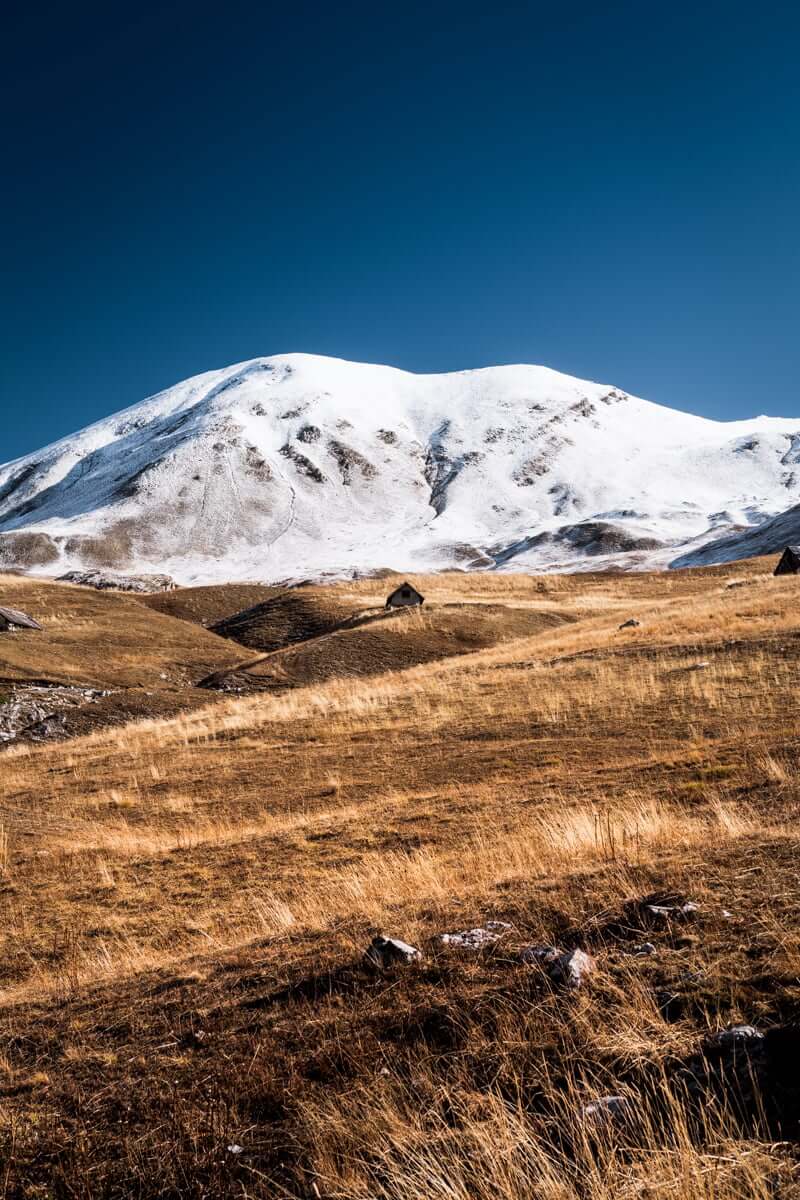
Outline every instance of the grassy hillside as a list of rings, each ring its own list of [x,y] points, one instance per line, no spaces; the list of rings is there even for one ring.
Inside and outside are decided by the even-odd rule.
[[[453,603],[395,610],[379,608],[335,612],[333,604],[317,604],[305,597],[293,605],[293,593],[286,593],[276,614],[271,604],[260,606],[226,623],[229,636],[271,647],[263,654],[243,660],[233,671],[223,667],[203,681],[203,686],[242,691],[280,691],[339,678],[376,676],[492,646],[522,636],[528,636],[576,618],[561,609],[517,606],[513,604]]]
[[[210,671],[233,666],[240,656],[229,643],[199,627],[153,611],[134,596],[30,578],[0,575],[0,604],[25,611],[41,622],[42,631],[19,630],[0,634],[0,733],[4,725],[4,704],[38,705],[31,710],[31,721],[40,708],[57,715],[56,737],[85,733],[143,718],[164,717],[210,702],[208,696],[194,685]],[[87,689],[96,693],[88,701]]]
[[[367,677],[315,679],[312,671],[285,694],[230,698],[208,695],[206,707],[49,746],[15,746],[0,754],[3,796],[0,997],[3,1195],[160,1197],[243,1196],[584,1200],[790,1197],[798,1194],[796,1145],[800,1130],[800,899],[797,891],[799,586],[795,578],[773,579],[766,561],[666,576],[446,576],[415,581],[468,639],[507,607],[505,635],[474,651]],[[598,965],[586,986],[569,992],[518,956],[531,942],[586,949]],[[363,965],[362,952],[377,931],[420,947],[421,962],[380,972]],[[491,919],[508,923],[498,942],[478,954],[438,940]],[[715,1049],[709,1035],[743,1021],[768,1034],[748,1049]],[[594,1120],[584,1106],[609,1093],[629,1099],[626,1120]],[[373,607],[385,589],[373,580],[339,586],[347,606]],[[674,905],[697,903],[687,920],[651,913],[647,902]],[[557,615],[525,627],[519,613]]]
[[[236,584],[227,584],[189,587],[137,596],[140,602],[155,611],[206,626],[210,626],[233,614],[263,602],[285,589],[259,584]]]
[[[108,592],[31,578],[0,575],[0,604],[27,612],[42,624],[42,631],[21,630],[0,636],[0,677],[5,681],[23,681],[34,678],[77,684],[130,687],[162,687],[165,672],[172,675],[172,687],[190,683],[215,667],[222,667],[237,657],[225,641],[181,621],[150,610],[131,594]]]

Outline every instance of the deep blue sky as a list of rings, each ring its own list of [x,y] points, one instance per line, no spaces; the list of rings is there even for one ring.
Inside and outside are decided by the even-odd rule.
[[[794,4],[694,3],[405,1],[401,3],[140,2],[49,4],[8,8],[1,34],[0,104],[10,124],[4,140],[1,196],[3,247],[0,461],[17,456],[189,375],[257,355],[303,350],[432,371],[528,360],[615,384],[654,400],[722,418],[759,414],[799,415],[800,260],[800,9]]]

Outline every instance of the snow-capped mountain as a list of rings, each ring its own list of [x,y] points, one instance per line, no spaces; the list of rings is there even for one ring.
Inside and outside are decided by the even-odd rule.
[[[258,359],[192,378],[34,454],[0,467],[0,561],[51,574],[82,567],[167,571],[182,582],[245,578],[270,581],[390,567],[403,571],[464,567],[541,570],[660,566],[691,562],[706,543],[761,524],[800,501],[800,418],[719,423],[658,406],[609,386],[587,382],[537,366],[505,366],[437,375],[416,375],[388,367],[296,354]]]

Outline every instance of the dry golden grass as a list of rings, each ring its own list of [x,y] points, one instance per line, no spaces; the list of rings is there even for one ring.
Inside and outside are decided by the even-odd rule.
[[[4,682],[38,679],[100,687],[171,689],[193,682],[212,669],[234,663],[238,657],[234,647],[199,628],[148,609],[133,596],[48,581],[0,574],[0,594],[3,604],[26,611],[44,626],[41,632],[21,631],[0,637],[0,679]]]
[[[465,655],[368,678],[331,679],[276,696],[217,699],[168,720],[145,720],[64,743],[10,748],[1,755],[0,1131],[7,1165],[0,1196],[248,1196],[604,1200],[612,1198],[758,1200],[799,1195],[794,1145],[800,1128],[800,1090],[791,1080],[800,1058],[800,897],[796,882],[798,774],[796,580],[767,577],[762,564],[736,564],[726,571],[627,577],[442,576],[419,581],[431,604],[459,604],[467,628],[472,604],[520,606],[558,608],[569,622]],[[782,1029],[765,1069],[776,1082],[769,1097],[741,1096],[719,1080],[689,1087],[704,1034],[738,1020]],[[598,960],[596,983],[570,996],[515,957],[531,941],[586,946]],[[638,924],[636,898],[661,891],[687,896],[700,904],[696,925],[654,931]],[[360,953],[378,929],[410,940],[426,953],[422,965],[381,975],[363,969]],[[492,953],[473,955],[444,949],[437,936],[492,917],[511,926]],[[585,1102],[616,1092],[631,1098],[637,1121],[593,1133],[582,1112]],[[354,606],[371,604],[386,584],[362,581],[340,586]],[[634,940],[654,939],[656,954],[640,959],[626,952]],[[633,614],[641,626],[617,630]]]

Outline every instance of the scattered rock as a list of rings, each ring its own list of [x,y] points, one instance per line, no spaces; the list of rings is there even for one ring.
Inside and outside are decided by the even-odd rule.
[[[740,1047],[745,1049],[763,1041],[765,1036],[763,1032],[751,1025],[736,1025],[709,1035],[705,1040],[705,1047],[725,1049]]]
[[[640,622],[633,618],[631,618],[619,625],[619,631],[627,628],[634,628],[640,626]]]
[[[380,970],[400,964],[407,965],[422,958],[422,954],[418,949],[399,939],[377,935],[372,941],[365,953],[366,960]]]
[[[240,1145],[236,1144],[229,1144],[227,1147],[228,1154],[229,1153],[236,1156],[240,1155],[244,1152],[244,1148]]]
[[[680,903],[670,904],[662,904],[648,903],[644,905],[644,913],[654,924],[667,925],[672,921],[685,922],[692,920],[699,910],[699,906],[693,900]]]
[[[40,742],[59,737],[65,733],[67,725],[66,712],[60,711],[47,714],[42,719],[25,727],[22,732],[29,741]]]
[[[556,947],[543,945],[534,945],[524,948],[520,953],[520,958],[522,962],[530,965],[538,965],[548,968],[554,964],[562,955],[563,951]]]
[[[648,956],[656,953],[657,947],[651,942],[645,942],[643,943],[637,944],[629,948],[628,953],[633,956]]]
[[[625,1097],[618,1095],[606,1095],[585,1105],[582,1111],[584,1120],[595,1126],[607,1126],[611,1124],[619,1124],[629,1120],[632,1115],[632,1107],[630,1101]]]
[[[486,922],[484,926],[454,933],[446,933],[440,936],[440,940],[443,944],[476,951],[483,949],[495,943],[508,931],[513,927],[504,921],[491,920]]]
[[[551,976],[555,982],[560,983],[567,987],[574,989],[581,987],[587,982],[589,976],[596,971],[596,962],[594,958],[581,949],[576,949],[561,956],[553,965],[550,971]]]
[[[571,989],[576,989],[583,986],[596,969],[596,960],[580,948],[565,952],[554,946],[530,946],[521,951],[520,958],[523,963],[538,965],[543,968],[551,980],[555,983]]]

